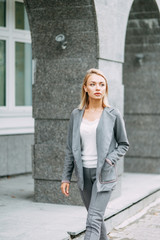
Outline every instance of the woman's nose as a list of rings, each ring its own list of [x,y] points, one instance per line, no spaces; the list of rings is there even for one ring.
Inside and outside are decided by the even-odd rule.
[[[100,89],[100,87],[98,83],[96,86],[96,89]]]

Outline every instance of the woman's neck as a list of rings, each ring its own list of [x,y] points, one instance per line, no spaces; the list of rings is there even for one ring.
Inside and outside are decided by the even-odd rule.
[[[93,121],[97,119],[101,119],[100,118],[103,111],[102,101],[96,100],[94,101],[89,101],[89,103],[87,107],[84,112],[83,118],[87,119],[89,121]]]
[[[90,99],[89,104],[87,108],[90,109],[92,109],[97,110],[95,109],[99,110],[97,109],[103,109],[102,102],[102,100],[98,101],[99,100]]]

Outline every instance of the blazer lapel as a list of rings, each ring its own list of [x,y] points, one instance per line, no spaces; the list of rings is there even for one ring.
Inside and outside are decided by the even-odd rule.
[[[83,109],[78,111],[75,117],[73,127],[73,151],[76,150],[81,150],[80,141],[80,126],[84,112],[85,108],[84,106]]]
[[[100,119],[99,123],[97,127],[96,134],[97,151],[98,159],[98,166],[96,167],[101,167],[103,163],[104,158],[105,158],[108,151],[111,140],[113,133],[114,124],[115,120],[115,116],[110,113],[110,111],[114,108],[111,108],[105,107]]]

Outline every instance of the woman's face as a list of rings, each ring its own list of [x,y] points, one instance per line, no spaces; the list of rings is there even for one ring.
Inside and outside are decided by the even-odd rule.
[[[84,87],[85,91],[88,92],[89,98],[98,99],[102,99],[106,92],[106,83],[105,79],[101,76],[96,74],[92,74],[88,79],[87,81],[87,85],[85,86]]]

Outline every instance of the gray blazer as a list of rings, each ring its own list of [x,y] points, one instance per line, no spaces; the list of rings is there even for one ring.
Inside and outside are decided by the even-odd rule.
[[[97,192],[104,191],[108,191],[114,188],[117,182],[116,164],[119,159],[126,154],[129,147],[129,143],[128,141],[124,123],[123,119],[118,109],[111,107],[105,107],[101,115],[96,131],[97,157],[98,158],[97,165],[96,175],[97,187]],[[81,121],[84,113],[85,107],[81,110],[76,107],[71,114],[68,131],[66,151],[64,166],[62,177],[62,182],[70,182],[72,174],[74,167],[77,178],[78,185],[81,190],[83,190],[83,184],[84,186],[83,177],[83,169],[81,157],[81,148],[80,131],[80,127]],[[112,166],[106,161],[106,158],[111,160]]]

